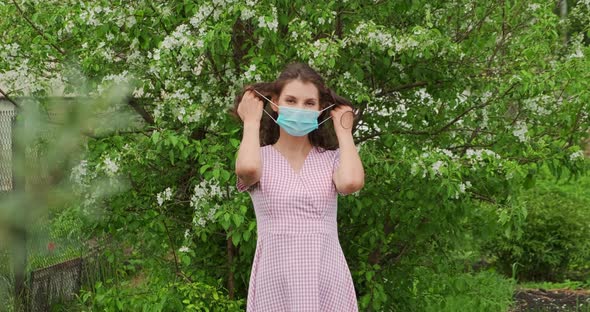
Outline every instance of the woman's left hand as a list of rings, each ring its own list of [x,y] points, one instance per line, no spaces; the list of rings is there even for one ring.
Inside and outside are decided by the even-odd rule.
[[[353,110],[350,106],[346,105],[338,105],[330,111],[331,116],[333,120],[334,125],[334,129],[337,135],[348,133],[352,133],[352,129],[354,118],[354,114]]]

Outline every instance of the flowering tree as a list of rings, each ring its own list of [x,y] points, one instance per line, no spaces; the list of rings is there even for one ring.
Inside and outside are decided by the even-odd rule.
[[[191,282],[197,279],[215,286],[220,278],[232,298],[244,298],[255,245],[255,220],[248,196],[236,193],[233,169],[241,128],[227,113],[238,91],[247,83],[273,80],[284,65],[294,60],[307,62],[325,76],[329,85],[358,106],[361,119],[354,133],[366,170],[366,185],[359,193],[340,198],[339,217],[341,241],[358,289],[361,309],[388,307],[429,290],[416,286],[415,267],[432,266],[461,243],[466,233],[485,235],[474,224],[484,216],[508,235],[518,235],[518,224],[527,214],[517,198],[521,188],[533,185],[538,168],[546,163],[558,177],[565,167],[576,176],[585,169],[580,144],[589,129],[589,50],[583,38],[590,24],[590,2],[578,0],[565,20],[553,13],[554,4],[543,1],[371,1],[328,1],[324,2],[248,0],[154,1],[14,1],[1,3],[0,91],[16,104],[18,96],[101,96],[114,85],[129,85],[129,100],[110,110],[132,109],[140,118],[139,125],[114,134],[97,130],[88,132],[87,154],[71,177],[80,184],[79,191],[88,216],[98,211],[107,216],[98,225],[132,247],[144,270],[166,267]],[[98,201],[97,189],[83,186],[98,176],[117,177],[127,181],[130,189],[106,201]],[[569,25],[577,25],[564,44],[559,31]],[[73,70],[86,76],[83,90]]]

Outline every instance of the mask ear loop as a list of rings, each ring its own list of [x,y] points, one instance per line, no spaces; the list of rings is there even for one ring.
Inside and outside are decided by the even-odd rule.
[[[278,107],[280,106],[277,105],[269,99],[256,90],[255,89],[251,89],[254,91],[274,105]],[[276,122],[278,121],[263,108],[263,111],[272,119]]]
[[[323,123],[330,119],[331,119],[332,116],[330,116],[318,124],[318,127]],[[333,104],[320,111],[320,113],[329,108],[337,104]]]

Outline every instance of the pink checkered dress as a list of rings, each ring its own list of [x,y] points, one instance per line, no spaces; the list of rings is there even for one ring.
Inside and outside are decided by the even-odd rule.
[[[258,238],[249,283],[247,303],[247,312],[306,312],[343,312],[358,311],[357,301],[353,281],[339,242],[337,227],[337,191],[332,179],[333,174],[339,163],[339,150],[325,150],[315,147],[311,149],[299,173],[295,172],[282,154],[271,145],[261,146],[262,173],[260,181],[249,187],[245,186],[239,178],[237,182],[238,192],[248,191],[253,202],[257,223]]]

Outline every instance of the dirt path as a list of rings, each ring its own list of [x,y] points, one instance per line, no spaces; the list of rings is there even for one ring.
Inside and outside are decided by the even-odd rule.
[[[517,304],[516,308],[509,312],[534,311],[590,311],[590,290],[553,289],[552,290],[538,289],[518,289],[515,294],[514,297]]]

